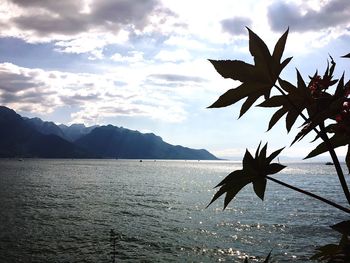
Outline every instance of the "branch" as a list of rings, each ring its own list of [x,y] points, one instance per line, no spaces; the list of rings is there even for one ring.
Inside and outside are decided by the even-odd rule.
[[[301,189],[283,182],[269,176],[266,176],[266,178],[274,182],[284,186],[291,189],[309,196],[317,199],[332,206],[349,214],[350,214],[350,209],[349,209],[338,204],[334,202],[317,195]]]

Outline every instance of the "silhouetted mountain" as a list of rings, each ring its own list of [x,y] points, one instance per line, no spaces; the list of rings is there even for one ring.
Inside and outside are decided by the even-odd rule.
[[[91,132],[94,128],[98,127],[97,125],[93,126],[87,127],[83,124],[73,124],[70,126],[66,126],[68,125],[60,124],[62,125],[58,125],[58,126],[64,134],[65,138],[70,141],[72,142]]]
[[[77,145],[86,150],[108,158],[137,159],[180,159],[199,160],[197,159],[206,160],[216,160],[216,157],[205,150],[196,150],[180,146],[174,146],[163,141],[161,137],[157,136],[152,133],[143,134],[137,131],[133,131],[124,128],[120,128],[110,125],[96,128],[86,135],[76,141]]]
[[[43,134],[50,135],[48,134],[56,135],[62,138],[66,139],[66,137],[64,133],[60,128],[60,127],[55,124],[56,123],[41,120],[41,119],[36,117],[34,118],[28,118],[22,117],[25,122],[38,131]]]
[[[111,158],[134,159],[178,159],[201,160],[216,160],[217,158],[204,149],[198,150],[188,148],[181,146],[174,146],[163,141],[162,138],[151,133],[144,134],[137,131],[116,127],[111,125],[98,127],[99,126],[86,127],[82,124],[74,124],[70,126],[62,125],[58,126],[52,122],[47,122],[37,118],[23,118],[14,111],[6,107],[0,106],[0,157],[29,157],[52,158]]]
[[[51,135],[46,135],[37,131],[34,127],[14,111],[0,105],[0,157],[30,157],[53,158],[80,158],[93,157],[96,155],[89,154],[84,150],[81,149],[77,146],[63,139],[56,135],[50,134]]]

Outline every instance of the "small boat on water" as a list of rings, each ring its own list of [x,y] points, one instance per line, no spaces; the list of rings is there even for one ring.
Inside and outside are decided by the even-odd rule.
[[[325,165],[335,165],[331,162],[326,162]]]

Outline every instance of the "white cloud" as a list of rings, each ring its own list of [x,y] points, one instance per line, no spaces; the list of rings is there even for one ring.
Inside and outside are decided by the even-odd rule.
[[[0,65],[0,103],[22,112],[41,113],[49,113],[62,106],[71,106],[78,107],[80,110],[72,114],[72,122],[83,122],[87,124],[98,123],[103,123],[106,118],[114,116],[142,116],[147,118],[160,120],[166,122],[180,122],[186,119],[187,114],[181,93],[174,89],[173,93],[166,89],[152,86],[147,84],[147,73],[139,72],[135,72],[127,67],[123,69],[129,72],[125,75],[117,70],[113,74],[112,72],[102,75],[82,73],[72,73],[57,71],[47,71],[40,69],[31,69],[20,67],[10,63],[4,63]],[[122,82],[127,84],[121,86],[118,85],[118,81]],[[139,74],[138,78],[134,78],[135,74]]]
[[[174,51],[162,50],[155,56],[155,60],[156,59],[163,61],[172,62],[182,61],[186,61],[191,59],[191,57],[190,53],[186,50],[183,50],[179,49]]]
[[[144,58],[143,57],[143,52],[135,51],[131,51],[128,56],[123,56],[119,53],[117,53],[113,54],[110,58],[114,61],[118,62],[122,62],[133,63],[142,62]]]

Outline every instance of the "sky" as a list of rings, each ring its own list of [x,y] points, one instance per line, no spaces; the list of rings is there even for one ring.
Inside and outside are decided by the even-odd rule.
[[[187,146],[193,148],[204,148],[222,158],[241,158],[246,148],[254,151],[260,141],[269,143],[270,151],[287,146],[282,155],[293,157],[304,156],[317,145],[309,143],[314,137],[307,137],[301,142],[289,147],[302,122],[298,121],[293,132],[287,134],[284,119],[270,131],[266,132],[273,111],[255,107],[238,120],[241,103],[226,108],[206,109],[222,94],[229,89],[237,87],[239,82],[221,78],[207,59],[237,59],[252,63],[252,58],[249,52],[247,26],[260,36],[272,51],[275,43],[286,29],[290,29],[284,57],[294,57],[281,76],[292,83],[296,83],[296,67],[300,70],[305,81],[318,69],[323,73],[326,67],[329,53],[337,62],[336,77],[350,67],[350,61],[340,57],[350,52],[350,0],[270,0],[218,0],[67,0],[2,0],[0,4],[0,104],[12,108],[22,116],[36,117],[59,124],[83,123],[87,126],[97,124],[101,125],[110,124],[144,132],[153,132],[171,144]]]

